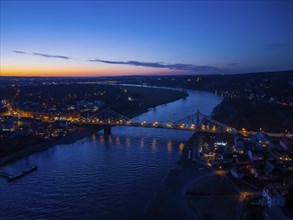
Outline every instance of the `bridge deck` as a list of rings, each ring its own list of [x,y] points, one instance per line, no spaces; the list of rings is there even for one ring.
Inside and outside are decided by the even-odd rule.
[[[232,130],[216,129],[196,129],[196,127],[194,126],[173,125],[167,124],[157,124],[151,123],[153,124],[145,123],[134,122],[128,123],[121,123],[111,122],[107,123],[103,122],[77,122],[72,124],[87,125],[107,126],[120,126],[133,127],[152,128],[166,129],[173,130],[192,131],[202,131],[214,133],[222,133],[224,132],[229,133],[233,133],[233,131]]]

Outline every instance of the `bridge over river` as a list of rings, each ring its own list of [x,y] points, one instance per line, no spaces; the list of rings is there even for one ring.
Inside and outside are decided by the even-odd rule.
[[[107,135],[111,133],[111,127],[114,126],[142,127],[147,128],[156,128],[165,129],[180,130],[197,131],[215,133],[228,133],[233,134],[240,133],[246,135],[252,135],[256,133],[256,131],[246,131],[245,129],[239,130],[235,128],[218,121],[198,111],[192,114],[178,120],[172,122],[166,123],[160,123],[156,121],[152,122],[140,121],[134,121],[131,119],[108,108],[86,118],[78,118],[64,119],[69,121],[73,124],[86,125],[96,125],[100,126],[104,128],[104,133]],[[288,137],[292,138],[293,134],[287,133],[265,133],[269,136],[274,137]]]
[[[166,129],[181,130],[198,131],[218,133],[236,133],[241,132],[237,130],[237,129],[215,120],[203,114],[198,111],[188,116],[178,120],[172,122],[164,123],[160,123],[156,121],[152,122],[140,121],[134,121],[129,118],[114,111],[110,109],[105,109],[100,112],[89,117],[85,118],[74,118],[69,120],[72,124],[87,125],[97,125],[103,127],[105,134],[110,134],[112,126],[130,126],[134,127],[155,128]]]

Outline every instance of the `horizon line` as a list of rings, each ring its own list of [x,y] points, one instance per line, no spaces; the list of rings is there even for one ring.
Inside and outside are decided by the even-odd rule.
[[[10,77],[11,78],[101,78],[110,77],[108,78],[115,77],[142,77],[161,76],[195,76],[193,75],[199,76],[203,76],[228,75],[232,75],[251,74],[272,73],[277,72],[288,72],[293,71],[293,69],[288,69],[286,70],[267,71],[249,72],[234,73],[230,73],[220,74],[222,73],[216,74],[202,74],[204,73],[196,74],[197,73],[191,74],[143,74],[123,75],[98,75],[78,76],[68,76],[64,75],[60,76],[41,76],[25,75],[21,76],[13,75],[4,75],[4,76],[0,74],[0,77],[6,78]]]

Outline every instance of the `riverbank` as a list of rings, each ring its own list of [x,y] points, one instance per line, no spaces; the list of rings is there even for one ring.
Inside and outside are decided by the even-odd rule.
[[[148,206],[145,216],[146,220],[173,219],[235,219],[236,213],[236,208],[239,196],[237,192],[230,187],[223,179],[222,173],[219,173],[207,167],[200,162],[187,160],[188,150],[193,148],[197,143],[198,138],[195,133],[186,143],[181,158],[178,162],[180,167],[172,170],[168,173],[162,185]]]
[[[30,146],[8,155],[2,156],[0,158],[0,167],[4,166],[10,163],[21,159],[31,155],[31,154],[47,150],[49,148],[56,145],[69,144],[73,143],[90,135],[94,132],[93,130],[85,128],[78,128],[76,131],[71,134],[67,136],[52,140],[44,141],[38,144]]]
[[[246,130],[253,131],[257,131],[261,128],[267,132],[283,132],[287,130],[291,132],[293,131],[293,106],[282,106],[272,105],[264,103],[260,104],[252,103],[248,101],[244,100],[237,100],[225,98],[219,105],[214,108],[213,114],[213,118],[219,121],[229,125],[238,129],[246,128]]]
[[[188,93],[167,89],[149,88],[137,87],[137,88],[129,86],[124,88],[126,88],[130,94],[137,94],[139,99],[139,100],[143,100],[143,104],[140,104],[138,108],[131,109],[125,112],[120,112],[130,118],[135,117],[146,112],[151,108],[178,100],[187,97]],[[51,140],[45,140],[42,142],[25,148],[4,156],[0,156],[0,167],[28,156],[35,153],[46,150],[51,147],[57,145],[66,144],[70,144],[75,142],[81,139],[91,135],[93,133],[98,131],[100,129],[88,128],[90,127],[84,128],[79,128],[74,132],[66,136]]]
[[[126,83],[141,84],[149,86],[159,86],[181,88],[193,90],[211,92],[224,98],[224,101],[215,108],[214,117],[216,120],[241,130],[243,127],[250,131],[259,131],[260,128],[266,132],[273,133],[279,133],[287,131],[293,133],[293,104],[292,100],[293,88],[292,83],[293,70],[287,70],[285,71],[264,72],[236,74],[220,75],[209,75],[187,76],[167,76],[161,77],[153,76],[129,79],[122,82]]]
[[[126,108],[121,107],[121,105],[112,106],[111,108],[116,111],[130,118],[136,117],[137,116],[146,112],[151,108],[155,108],[155,107],[173,102],[183,98],[186,98],[189,94],[185,92],[167,88],[150,88],[134,86],[123,86],[127,91],[127,92],[130,96],[131,101],[129,102],[138,107],[132,108]]]
[[[172,220],[183,219],[200,219],[200,213],[196,213],[190,207],[186,198],[186,193],[190,186],[204,177],[210,173],[206,170],[201,170],[203,166],[199,163],[187,160],[188,149],[191,148],[194,143],[195,139],[195,135],[193,135],[186,143],[180,160],[178,162],[179,167],[169,171],[162,184],[152,199],[149,203],[145,210],[144,217],[147,220],[168,219]]]
[[[163,185],[160,187],[148,206],[144,215],[145,219],[149,220],[166,219],[172,220],[185,219],[200,219],[200,213],[196,213],[190,207],[186,198],[186,193],[189,187],[194,183],[200,180],[208,175],[208,171],[203,171],[200,173],[199,169],[201,165],[197,163],[190,163],[192,164],[185,165],[180,168],[172,169],[168,174],[164,181]]]

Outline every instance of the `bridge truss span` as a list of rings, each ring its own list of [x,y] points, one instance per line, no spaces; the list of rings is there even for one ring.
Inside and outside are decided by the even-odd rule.
[[[137,127],[154,128],[169,129],[178,130],[201,131],[206,132],[221,133],[225,132],[226,133],[236,133],[240,131],[230,126],[224,124],[215,120],[210,118],[210,117],[203,114],[198,111],[188,116],[173,122],[165,123],[160,123],[155,121],[153,122],[148,122],[144,121],[140,122],[136,121],[133,121],[129,118],[108,108],[101,111],[91,116],[78,121],[75,123],[82,124],[94,124],[102,126],[128,126]]]

